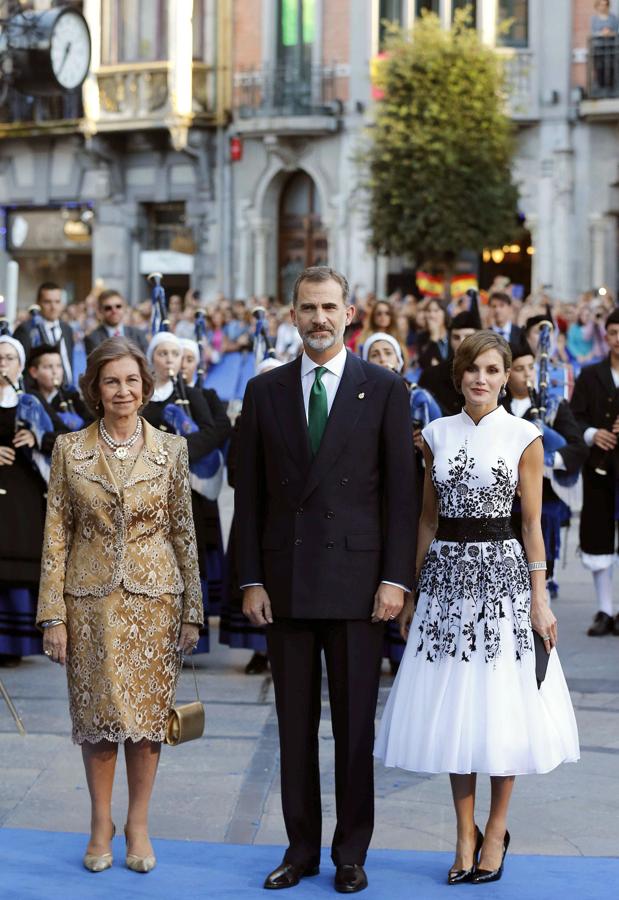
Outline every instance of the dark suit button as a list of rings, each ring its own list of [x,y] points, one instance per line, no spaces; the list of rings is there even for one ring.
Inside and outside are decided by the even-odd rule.
[[[330,519],[331,519],[335,518],[335,514],[334,511],[330,510],[328,510],[325,514],[325,518]]]
[[[326,544],[326,549],[330,550],[334,549],[335,545],[335,543],[331,541]]]
[[[346,477],[345,477],[340,480],[340,485],[345,486],[349,481],[350,480]]]
[[[285,478],[280,481],[281,486],[285,486],[288,485],[289,481],[287,478]]]
[[[303,515],[304,510],[302,509],[304,508],[300,507],[296,510],[296,514],[299,516]]]
[[[299,546],[302,545],[303,542],[301,538],[297,538],[296,540],[295,538],[295,546]]]

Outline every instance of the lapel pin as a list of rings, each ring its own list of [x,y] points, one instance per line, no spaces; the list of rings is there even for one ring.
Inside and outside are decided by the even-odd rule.
[[[366,393],[362,392],[358,394],[358,399],[364,399]]]

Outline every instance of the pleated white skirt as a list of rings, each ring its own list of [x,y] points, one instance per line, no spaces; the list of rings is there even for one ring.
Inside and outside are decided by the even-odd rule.
[[[381,721],[373,754],[386,765],[417,772],[466,774],[474,772],[500,776],[549,772],[563,762],[576,762],[579,758],[578,731],[568,689],[556,649],[551,652],[546,677],[539,691],[536,683],[534,651],[529,650],[517,658],[511,615],[499,622],[501,651],[495,659],[486,661],[483,652],[473,652],[467,661],[450,655],[428,661],[426,654],[417,652],[415,636],[425,607],[420,603],[411,627],[410,637]]]

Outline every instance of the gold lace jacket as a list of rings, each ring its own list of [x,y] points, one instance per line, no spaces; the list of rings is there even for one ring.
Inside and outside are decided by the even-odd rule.
[[[144,445],[121,495],[98,441],[98,421],[81,431],[59,437],[55,443],[52,458],[42,559],[37,622],[58,618],[66,620],[64,595],[104,597],[122,585],[129,592],[154,597],[169,593],[183,595],[183,622],[203,624],[203,607],[189,478],[187,444],[185,438],[160,432],[142,418]]]

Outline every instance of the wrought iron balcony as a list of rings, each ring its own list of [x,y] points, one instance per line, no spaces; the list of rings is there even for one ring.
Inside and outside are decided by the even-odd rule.
[[[84,115],[81,90],[56,96],[35,97],[25,95],[9,87],[0,103],[0,135],[30,135],[42,131],[59,133],[75,131],[77,124]]]
[[[587,95],[589,99],[619,98],[619,36],[610,35],[608,36],[593,36],[589,38],[589,49],[587,63]]]
[[[277,65],[236,72],[234,94],[235,113],[239,119],[320,116],[337,116],[341,110],[341,104],[337,97],[337,75],[335,66],[309,66],[305,68],[295,66]]]

